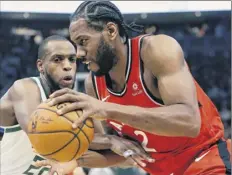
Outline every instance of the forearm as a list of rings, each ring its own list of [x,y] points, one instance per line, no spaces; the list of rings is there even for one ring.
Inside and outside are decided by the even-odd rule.
[[[105,134],[95,133],[93,141],[90,144],[90,145],[89,149],[94,150],[102,150],[111,149],[112,144],[111,143],[110,139],[109,138],[110,136]]]
[[[116,154],[109,150],[102,150],[100,151],[96,151],[98,152],[92,151],[87,151],[82,157],[77,160],[77,164],[79,167],[94,168],[98,168],[111,167],[119,165],[120,163],[124,163],[125,162],[125,158]]]
[[[106,116],[110,119],[118,121],[130,125],[134,127],[157,135],[168,136],[184,136],[195,137],[197,131],[196,126],[193,121],[193,112],[184,105],[180,104],[173,105],[155,108],[145,108],[134,106],[128,106],[109,103],[106,109]]]

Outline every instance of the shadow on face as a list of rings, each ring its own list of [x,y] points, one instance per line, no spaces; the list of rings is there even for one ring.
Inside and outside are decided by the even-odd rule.
[[[93,72],[95,75],[100,76],[107,74],[117,62],[116,49],[115,51],[114,43],[117,33],[113,33],[113,36],[111,32],[116,30],[117,29],[112,30],[113,23],[111,23],[111,28],[106,25],[104,29],[101,31],[99,31],[88,26],[87,22],[83,19],[82,18],[75,21],[73,21],[70,25],[69,32],[70,30],[70,36],[72,40],[76,45],[77,49],[77,54],[76,54],[78,58],[82,59],[82,62],[87,65],[89,70]]]

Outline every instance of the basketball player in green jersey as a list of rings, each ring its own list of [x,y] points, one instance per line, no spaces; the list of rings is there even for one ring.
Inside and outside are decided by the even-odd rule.
[[[73,88],[75,80],[76,66],[75,49],[71,43],[66,39],[62,37],[54,35],[45,39],[39,48],[37,66],[40,73],[40,77],[33,77],[22,79],[15,81],[6,94],[1,98],[0,105],[0,115],[1,127],[4,133],[1,143],[1,167],[0,174],[4,175],[35,174],[43,174],[48,171],[48,167],[40,168],[36,168],[31,164],[35,161],[43,159],[33,151],[29,140],[26,134],[27,130],[27,124],[30,115],[40,103],[46,100],[48,95],[55,90],[66,87],[69,88]]]

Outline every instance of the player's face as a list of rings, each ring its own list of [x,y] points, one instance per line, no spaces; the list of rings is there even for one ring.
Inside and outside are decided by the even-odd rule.
[[[106,40],[106,36],[104,36],[103,32],[99,32],[95,30],[88,27],[88,25],[85,20],[81,19],[80,18],[79,20],[72,22],[69,29],[70,31],[70,37],[77,47],[77,57],[81,59],[83,63],[88,65],[88,69],[93,72],[96,76],[101,76],[107,74],[113,67],[117,62],[116,51]]]
[[[74,47],[70,42],[66,41],[50,41],[47,46],[48,50],[43,64],[45,73],[45,75],[47,79],[54,89],[67,88],[73,88],[74,86],[75,81],[76,65],[76,56],[75,52],[76,52]]]

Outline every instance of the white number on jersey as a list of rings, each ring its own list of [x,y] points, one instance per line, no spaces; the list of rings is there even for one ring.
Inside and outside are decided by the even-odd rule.
[[[134,133],[136,136],[141,135],[143,138],[143,140],[141,144],[145,151],[150,152],[158,152],[153,148],[149,148],[147,147],[148,143],[148,141],[149,141],[147,136],[143,131],[135,130]],[[121,133],[122,129],[123,125],[110,121],[110,124],[117,128]]]
[[[45,167],[40,168],[42,167],[36,167],[32,165],[28,166],[30,167],[22,174],[28,175],[32,175],[36,174],[41,175],[46,175],[49,170],[49,168]],[[33,160],[35,162],[39,160],[44,160],[44,159],[36,155]],[[38,169],[40,169],[39,172],[38,174]]]
[[[149,148],[147,147],[148,143],[148,139],[147,135],[142,131],[136,130],[135,129],[134,134],[138,136],[139,135],[141,135],[143,138],[143,140],[141,144],[145,151],[148,152],[158,152],[153,148]]]

